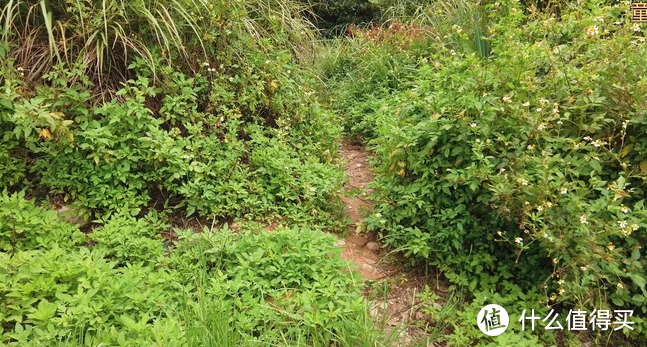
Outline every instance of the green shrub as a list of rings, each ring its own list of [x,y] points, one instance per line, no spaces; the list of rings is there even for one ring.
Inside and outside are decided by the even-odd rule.
[[[35,205],[33,201],[25,200],[25,192],[9,194],[6,190],[0,194],[0,251],[10,253],[20,250],[43,249],[49,248],[57,244],[64,248],[80,244],[85,241],[85,237],[76,227],[66,223],[54,212]]]
[[[166,320],[165,309],[172,309],[172,301],[179,303],[183,295],[174,285],[172,274],[166,271],[137,265],[116,269],[116,263],[104,260],[102,256],[85,248],[73,251],[55,246],[51,249],[19,252],[12,256],[0,252],[0,294],[5,298],[0,308],[0,341],[7,345],[34,346],[53,345],[58,341],[71,341],[78,339],[96,343],[101,342],[134,346],[144,344],[151,345],[156,338],[172,337],[181,339],[180,331]]]
[[[645,47],[642,28],[622,19],[623,5],[602,6],[600,2],[587,2],[590,6],[572,7],[558,17],[536,13],[527,17],[518,3],[501,1],[487,5],[492,10],[487,35],[491,41],[492,55],[487,57],[457,45],[469,35],[462,27],[443,27],[445,40],[434,40],[426,54],[397,57],[402,65],[416,66],[418,71],[405,77],[399,86],[361,101],[356,95],[340,95],[342,108],[350,105],[351,124],[371,139],[368,143],[377,155],[376,211],[366,219],[370,229],[383,231],[385,242],[402,251],[408,258],[437,265],[453,283],[472,291],[486,289],[506,295],[512,283],[527,293],[545,293],[545,304],[561,309],[570,307],[634,309],[635,330],[626,332],[634,338],[645,335],[645,264],[641,249],[646,240],[640,230],[646,227],[647,213],[644,207],[647,167],[643,151],[646,85],[643,80]],[[352,82],[358,84],[369,82],[371,75],[364,72],[364,78]]]
[[[159,257],[164,254],[164,249],[159,232],[162,228],[153,224],[152,222],[146,219],[138,219],[128,216],[117,216],[115,215],[102,226],[92,231],[88,238],[96,243],[95,247],[101,249],[107,258],[115,259],[119,264],[142,262],[155,264]]]
[[[234,234],[226,229],[217,233],[206,232],[199,234],[181,235],[181,241],[171,255],[169,265],[182,276],[183,280],[201,287],[204,292],[204,296],[216,301],[230,302],[235,312],[228,318],[241,333],[260,336],[259,341],[270,341],[279,337],[279,333],[325,329],[333,332],[340,328],[345,318],[362,311],[362,297],[354,277],[347,273],[348,264],[340,259],[340,250],[333,246],[334,240],[331,236],[309,229],[279,229],[269,233],[248,233]],[[207,277],[201,278],[193,276],[199,268],[207,268]]]

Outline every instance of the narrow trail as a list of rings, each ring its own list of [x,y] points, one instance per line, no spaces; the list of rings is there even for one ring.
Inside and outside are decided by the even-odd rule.
[[[435,290],[442,295],[445,290],[439,286],[437,281],[430,281],[431,276],[416,275],[388,262],[383,260],[387,253],[376,240],[374,235],[359,232],[362,221],[362,214],[372,209],[372,203],[367,196],[372,192],[367,186],[374,178],[368,161],[370,154],[364,147],[343,142],[341,146],[340,153],[349,182],[344,186],[347,193],[342,199],[346,215],[350,221],[345,239],[340,239],[337,244],[342,250],[342,258],[353,263],[362,277],[374,281],[386,282],[388,289],[387,293],[376,297],[371,293],[372,289],[365,293],[370,302],[370,313],[375,318],[386,323],[388,331],[396,332],[398,337],[394,347],[410,346],[415,341],[424,341],[428,335],[423,327],[431,323],[432,319],[424,311],[425,304],[432,304],[422,302],[417,295],[424,291],[426,285],[436,282]],[[427,341],[426,346],[443,346]],[[434,306],[441,307],[436,302]]]
[[[347,193],[343,198],[345,212],[351,223],[349,224],[346,238],[336,243],[343,248],[342,253],[343,258],[355,264],[359,273],[364,277],[370,280],[380,280],[394,273],[398,270],[380,261],[385,254],[380,244],[376,242],[372,236],[357,232],[362,221],[362,212],[370,210],[373,204],[366,198],[370,192],[366,185],[374,179],[368,162],[369,154],[364,148],[360,146],[343,143],[340,152],[343,161],[345,172],[348,178],[348,183],[344,187]]]

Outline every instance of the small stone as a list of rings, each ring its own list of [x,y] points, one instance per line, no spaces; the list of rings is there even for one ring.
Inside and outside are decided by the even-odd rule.
[[[343,240],[339,240],[333,244],[337,247],[342,247],[346,245],[346,242]]]
[[[372,266],[368,264],[362,264],[362,269],[369,271],[372,271],[374,269],[373,266]]]
[[[374,252],[378,251],[381,247],[377,242],[369,242],[367,243],[366,244],[366,248]]]
[[[349,242],[356,245],[356,246],[361,247],[367,244],[368,240],[367,238],[356,234],[351,234],[353,235],[350,235],[345,239]]]

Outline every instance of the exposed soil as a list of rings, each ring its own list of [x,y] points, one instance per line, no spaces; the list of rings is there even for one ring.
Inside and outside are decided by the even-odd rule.
[[[371,209],[372,205],[367,196],[370,192],[367,188],[367,184],[372,181],[373,177],[368,160],[370,155],[363,147],[349,144],[343,142],[340,151],[348,181],[344,186],[346,193],[342,199],[346,215],[350,221],[346,238],[338,241],[337,245],[342,247],[342,257],[355,264],[359,273],[368,280],[378,280],[384,278],[398,271],[394,267],[380,261],[386,253],[383,249],[371,250],[378,247],[374,235],[356,232],[361,229],[362,213]]]
[[[342,257],[354,264],[361,276],[376,283],[364,293],[371,302],[370,314],[380,321],[385,322],[389,331],[395,332],[399,335],[397,346],[408,346],[415,340],[424,340],[425,335],[424,325],[429,323],[430,319],[423,311],[423,306],[418,296],[424,289],[426,284],[432,282],[428,276],[417,275],[403,270],[385,260],[387,253],[381,246],[375,250],[378,245],[375,235],[358,232],[362,230],[362,214],[371,210],[373,204],[367,197],[371,191],[367,186],[374,178],[369,163],[370,153],[360,146],[347,143],[343,143],[340,150],[340,154],[348,180],[345,186],[346,194],[342,199],[345,205],[344,209],[349,221],[347,236],[337,242],[338,247],[342,247]],[[375,293],[385,284],[387,292],[381,295]],[[433,288],[437,293],[439,288]]]

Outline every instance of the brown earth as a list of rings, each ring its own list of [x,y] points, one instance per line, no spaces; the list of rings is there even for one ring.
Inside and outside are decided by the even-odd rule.
[[[404,270],[386,259],[397,259],[393,256],[387,256],[387,251],[380,246],[375,252],[371,250],[379,246],[376,235],[369,233],[363,233],[362,215],[370,212],[373,206],[372,202],[367,198],[371,191],[368,185],[374,178],[369,162],[370,153],[360,146],[342,142],[340,154],[348,180],[344,187],[347,192],[343,198],[345,213],[349,221],[346,237],[338,240],[337,245],[342,248],[342,257],[354,264],[360,275],[374,283],[366,289],[365,296],[369,299],[371,315],[379,322],[384,322],[390,332],[398,336],[395,346],[409,346],[416,341],[416,346],[443,346],[429,340],[424,326],[434,325],[433,319],[425,312],[425,307],[431,305],[439,309],[442,303],[423,302],[419,296],[427,286],[441,298],[446,296],[447,284],[442,282],[439,277],[432,274],[420,274]],[[388,288],[385,294],[383,288]]]
[[[344,187],[346,191],[345,196],[341,198],[345,205],[344,209],[349,222],[346,238],[338,241],[337,245],[342,247],[342,257],[356,265],[357,271],[365,278],[371,280],[378,280],[384,278],[398,270],[380,261],[386,253],[381,248],[374,252],[368,248],[377,248],[374,235],[356,232],[362,229],[362,213],[371,209],[373,204],[366,198],[370,191],[367,187],[368,183],[372,181],[373,177],[368,160],[370,155],[364,148],[360,146],[343,143],[340,150],[340,154],[348,180]]]

